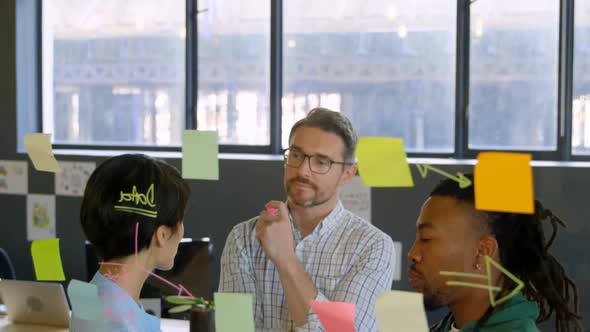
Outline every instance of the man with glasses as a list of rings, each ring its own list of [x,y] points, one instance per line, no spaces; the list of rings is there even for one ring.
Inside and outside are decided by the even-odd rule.
[[[339,190],[356,175],[355,152],[357,137],[349,120],[340,113],[317,107],[292,127],[289,138],[289,147],[285,154],[284,184],[288,198],[286,202],[269,201],[259,216],[235,226],[229,235],[221,259],[221,269],[220,292],[252,293],[254,297],[255,320],[257,331],[324,331],[309,304],[314,300],[356,303],[355,323],[358,331],[377,331],[374,306],[377,295],[391,288],[394,265],[393,242],[390,237],[359,217],[344,209],[338,198]]]

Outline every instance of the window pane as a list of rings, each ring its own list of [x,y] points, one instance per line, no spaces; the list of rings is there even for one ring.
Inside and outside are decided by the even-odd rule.
[[[572,154],[579,154],[590,155],[590,1],[575,1],[575,12],[574,53],[573,74],[574,78],[573,85],[572,126]]]
[[[469,148],[476,149],[553,150],[557,148],[558,37],[559,19],[559,0],[482,0],[471,4],[469,139]]]
[[[303,117],[308,110],[319,105],[346,113],[362,136],[391,136],[404,138],[406,150],[424,152],[452,152],[454,148],[456,13],[456,0],[417,0],[413,1],[353,0],[319,1],[311,0],[290,0],[284,2],[284,37],[283,41],[284,71],[282,110],[283,148],[287,145],[289,131],[294,122]]]
[[[250,0],[223,0],[211,1],[201,0],[198,8],[203,11],[198,16],[198,76],[197,127],[201,130],[218,130],[220,144],[238,145],[270,145],[270,1]]]
[[[154,0],[104,0],[98,1],[52,0],[43,2],[44,112],[44,130],[54,133],[54,143],[138,145],[180,145],[182,130],[185,126],[185,0],[158,1]]]

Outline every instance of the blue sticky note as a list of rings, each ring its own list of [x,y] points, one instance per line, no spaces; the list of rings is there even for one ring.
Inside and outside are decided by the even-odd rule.
[[[96,285],[72,279],[67,287],[67,291],[70,301],[72,309],[72,315],[73,315],[80,319],[89,320],[97,320],[100,316],[102,307],[98,295],[98,288]]]

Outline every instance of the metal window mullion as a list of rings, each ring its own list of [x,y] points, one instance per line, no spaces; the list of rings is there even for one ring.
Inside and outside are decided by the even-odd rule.
[[[456,62],[456,76],[455,107],[455,152],[454,154],[457,159],[465,158],[468,150],[468,124],[469,90],[469,74],[470,28],[470,0],[457,0]]]
[[[572,148],[571,144],[572,128],[572,112],[573,90],[573,69],[574,51],[573,47],[574,39],[574,4],[575,0],[560,0],[560,20],[559,43],[558,101],[558,149],[561,159],[566,161],[572,159]]]
[[[196,112],[197,108],[198,96],[198,26],[197,18],[198,20],[197,0],[186,0],[186,19],[185,61],[185,129],[197,129]]]
[[[283,24],[283,4],[282,0],[271,0],[270,11],[270,100],[270,152],[273,154],[281,154],[281,137],[282,109],[281,105],[282,93],[282,42],[283,34],[282,30]]]

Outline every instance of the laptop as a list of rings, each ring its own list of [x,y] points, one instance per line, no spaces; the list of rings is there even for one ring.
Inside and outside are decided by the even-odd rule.
[[[64,290],[61,284],[57,283],[10,280],[3,279],[0,283],[0,294],[7,309],[7,315],[9,320],[16,324],[34,324],[61,327],[65,328],[69,327],[69,309]]]

